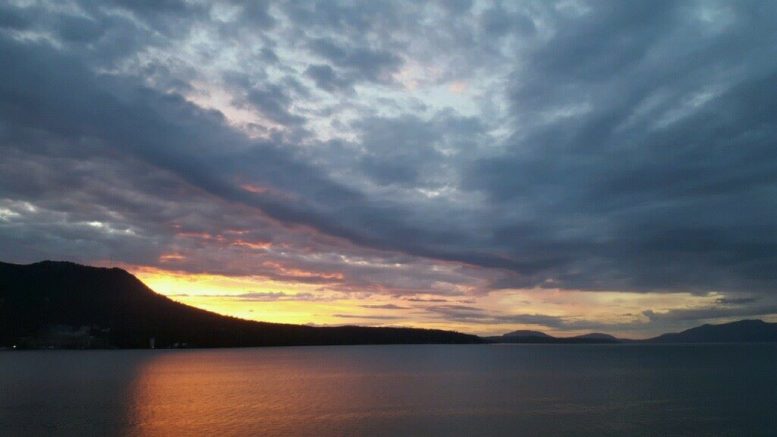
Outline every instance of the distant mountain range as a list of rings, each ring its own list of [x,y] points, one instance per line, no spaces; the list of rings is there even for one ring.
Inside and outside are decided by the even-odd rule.
[[[539,331],[515,331],[500,336],[484,337],[487,341],[497,343],[632,343],[737,343],[760,342],[777,342],[777,323],[768,323],[761,320],[743,320],[729,323],[714,325],[707,324],[677,333],[669,333],[643,340],[620,339],[608,334],[594,333],[571,337],[554,337]]]
[[[484,337],[485,340],[492,343],[560,343],[564,344],[585,343],[589,344],[612,343],[617,343],[625,341],[607,334],[593,333],[570,337],[555,337],[539,331],[520,330],[515,331],[499,336]]]
[[[220,315],[176,302],[151,290],[135,277],[122,269],[90,267],[66,262],[45,261],[28,265],[0,263],[0,347],[56,348],[131,348],[166,347],[239,347],[258,346],[421,343],[483,343],[480,337],[450,331],[402,328],[324,327],[256,322]]]
[[[670,333],[646,340],[653,343],[694,343],[717,342],[723,343],[736,342],[777,342],[777,323],[768,323],[761,320],[742,320],[740,321],[716,325],[707,324],[686,330],[679,333]]]
[[[117,268],[97,268],[66,262],[45,261],[28,265],[0,263],[0,347],[50,348],[234,347],[306,345],[464,343],[585,343],[698,343],[721,342],[777,342],[777,323],[767,323],[760,320],[747,320],[717,325],[706,325],[645,340],[619,339],[608,334],[594,333],[571,337],[554,337],[539,331],[519,330],[499,336],[481,337],[448,331],[406,328],[336,327],[317,327],[249,321],[221,315],[181,304],[154,292],[128,272]]]

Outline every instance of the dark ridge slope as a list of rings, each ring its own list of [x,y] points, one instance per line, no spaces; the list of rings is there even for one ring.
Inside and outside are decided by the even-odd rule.
[[[729,323],[714,325],[707,324],[686,330],[679,333],[669,333],[644,341],[654,343],[706,343],[719,342],[723,343],[728,342],[773,342],[777,341],[777,323],[769,323],[759,320],[742,320]]]
[[[65,262],[46,261],[29,265],[0,263],[0,346],[18,345],[32,347],[45,347],[56,339],[79,331],[90,339],[85,343],[76,343],[81,347],[145,348],[149,346],[149,339],[153,337],[157,347],[169,347],[177,343],[200,347],[233,347],[299,345],[429,343],[476,343],[481,341],[478,337],[449,331],[403,328],[323,327],[255,322],[224,316],[175,302],[153,291],[128,272],[117,268],[96,268]]]

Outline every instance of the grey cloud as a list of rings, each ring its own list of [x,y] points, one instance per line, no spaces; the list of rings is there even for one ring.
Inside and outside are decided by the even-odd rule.
[[[289,19],[297,26],[304,29],[320,29],[336,35],[346,34],[356,36],[364,36],[365,32],[380,30],[390,30],[398,25],[398,11],[410,5],[409,3],[403,4],[399,3],[393,4],[386,2],[372,2],[360,4],[346,2],[322,0],[307,2],[285,2],[279,7]]]
[[[454,13],[459,14],[465,13],[469,11],[473,4],[473,0],[442,0],[437,3]]]
[[[274,121],[284,125],[295,125],[302,124],[305,120],[304,118],[293,114],[290,111],[292,100],[282,87],[276,85],[252,89],[247,96],[248,101],[252,103],[263,115]]]
[[[562,22],[560,33],[546,44],[534,49],[533,60],[514,80],[513,111],[522,128],[507,142],[504,154],[477,160],[467,171],[464,186],[489,194],[493,204],[524,211],[516,221],[495,225],[495,233],[515,259],[538,263],[537,271],[525,271],[517,284],[541,284],[545,278],[568,288],[648,290],[773,290],[775,258],[770,255],[775,225],[773,204],[770,200],[777,160],[770,145],[775,137],[773,111],[767,110],[777,98],[771,85],[777,72],[774,55],[775,30],[745,6],[734,11],[733,21],[723,33],[707,28],[709,36],[700,40],[689,33],[702,26],[693,7],[674,4],[667,7],[597,3],[585,18]],[[751,63],[740,63],[743,54]]]
[[[601,330],[645,328],[645,324],[640,322],[624,323],[605,323],[573,317],[566,317],[532,313],[516,314],[495,313],[486,311],[477,307],[461,305],[438,305],[425,307],[425,310],[445,320],[450,321],[498,326],[499,325],[533,325],[556,330],[581,330],[586,329]]]
[[[716,299],[716,303],[724,305],[736,305],[754,303],[760,299],[753,297],[723,297]]]
[[[270,2],[266,1],[249,1],[247,2],[243,2],[242,7],[241,16],[248,25],[255,26],[260,26],[264,29],[269,29],[275,26],[277,20],[271,15],[269,10]]]
[[[404,299],[411,302],[437,303],[447,303],[451,302],[451,301],[447,299],[437,298],[422,298],[409,297]]]
[[[268,302],[291,301],[327,301],[334,300],[330,297],[320,296],[310,293],[299,293],[291,294],[280,292],[248,292],[236,294],[194,294],[186,293],[164,294],[169,297],[192,297],[209,299],[228,300],[234,300],[248,302]]]
[[[481,24],[485,33],[490,36],[498,38],[507,34],[511,31],[516,31],[522,34],[530,34],[536,31],[533,21],[528,17],[521,13],[513,13],[506,11],[502,6],[495,6],[483,12],[480,17]]]
[[[382,305],[361,305],[362,308],[373,309],[380,309],[397,310],[401,310],[408,309],[408,307],[404,307],[392,304],[384,304]]]
[[[664,312],[656,312],[652,310],[646,310],[642,313],[652,321],[687,322],[697,323],[704,320],[727,318],[738,318],[768,315],[777,312],[777,305],[768,305],[764,306],[733,307],[724,306],[720,306],[700,308],[675,309]]]
[[[101,24],[94,20],[81,17],[68,16],[61,18],[61,22],[58,30],[61,37],[66,41],[79,43],[88,42],[96,39],[105,33],[106,29]]]
[[[576,323],[567,321],[567,318],[562,317],[538,314],[495,314],[488,312],[476,307],[461,305],[439,305],[427,307],[426,311],[435,313],[448,320],[473,323],[497,325],[502,324],[522,324],[544,326],[544,327],[557,329],[559,328],[574,329]]]
[[[424,168],[439,163],[441,156],[440,152],[434,148],[434,144],[438,139],[437,131],[423,121],[413,117],[389,120],[379,119],[361,121],[359,127],[362,132],[362,143],[368,146],[369,153],[361,159],[362,169],[375,181],[382,184],[400,183],[415,186],[419,184]]]
[[[213,294],[195,295],[198,297],[217,298],[230,299],[251,302],[265,302],[288,301],[305,301],[328,300],[328,299],[317,296],[311,293],[300,293],[290,294],[282,292],[245,292],[247,293],[233,294]]]
[[[485,132],[485,127],[479,120],[469,117],[464,117],[454,112],[439,112],[430,117],[407,115],[399,117],[365,117],[351,124],[359,135],[360,144],[364,145],[364,152],[353,156],[354,160],[344,163],[352,169],[355,167],[376,184],[387,186],[392,185],[409,188],[431,188],[449,186],[456,164],[477,153],[480,142],[488,138]]]
[[[335,317],[349,319],[363,319],[386,320],[396,320],[402,318],[398,316],[386,315],[373,315],[351,314],[343,314],[337,313],[339,314],[334,314]]]
[[[425,310],[438,315],[448,320],[466,321],[470,322],[485,323],[493,319],[493,316],[482,309],[477,307],[464,305],[447,304],[445,305],[435,305],[426,307]]]
[[[29,28],[34,24],[34,20],[37,12],[33,7],[19,7],[10,4],[0,5],[0,28],[12,29],[17,30]]]
[[[340,90],[345,91],[353,91],[352,83],[338,74],[332,67],[326,64],[316,64],[308,66],[305,72],[306,75],[314,80],[315,84],[320,88],[327,91],[332,92]]]
[[[73,18],[43,4],[28,8],[0,7],[0,50],[5,68],[0,71],[0,138],[3,155],[0,200],[27,201],[40,209],[0,223],[2,256],[13,258],[92,253],[150,265],[168,250],[187,251],[192,257],[174,265],[192,271],[212,269],[231,274],[255,270],[280,279],[336,284],[346,290],[380,290],[397,272],[374,266],[398,253],[407,258],[407,278],[396,279],[397,295],[456,295],[455,283],[483,292],[509,287],[546,287],[595,290],[747,293],[754,302],[720,301],[721,306],[767,309],[777,281],[776,126],[777,31],[770,20],[776,8],[768,2],[709,3],[585,2],[575,10],[543,2],[502,11],[487,5],[477,17],[466,2],[422,9],[409,3],[280,3],[268,9],[264,3],[229,22],[213,22],[211,6],[185,3],[84,3]],[[265,128],[263,139],[250,138],[230,125],[222,112],[202,109],[188,100],[194,81],[211,79],[228,89],[237,104],[248,104],[281,127]],[[257,240],[294,246],[281,255],[244,245],[213,252],[215,241],[179,237],[179,233],[198,231],[233,242],[243,237],[219,232],[226,224],[250,233]],[[391,78],[405,66],[423,82],[419,91],[402,88]],[[447,308],[452,316],[499,323],[499,319],[468,308]],[[86,234],[90,220],[136,234]],[[448,81],[459,78],[471,86],[464,97],[445,92]],[[335,260],[338,253],[370,254],[360,266]],[[429,266],[449,261],[472,269],[441,273]],[[55,41],[16,38],[20,30],[44,33]],[[228,62],[234,46],[246,47],[245,59]],[[195,41],[192,29],[198,29],[214,41]],[[310,93],[311,84],[331,93]],[[213,64],[192,65],[212,56]],[[316,58],[287,59],[309,53]],[[431,25],[414,25],[422,17]]]
[[[333,64],[357,76],[361,79],[378,82],[390,81],[389,74],[401,66],[401,59],[395,54],[383,50],[337,43],[329,39],[316,39],[309,43],[310,50]]]

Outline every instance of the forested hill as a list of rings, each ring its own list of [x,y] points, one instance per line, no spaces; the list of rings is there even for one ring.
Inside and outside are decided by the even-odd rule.
[[[476,343],[481,341],[478,337],[449,331],[404,328],[334,327],[316,327],[248,321],[217,314],[182,304],[156,293],[123,269],[90,267],[66,262],[46,261],[28,265],[0,263],[0,347],[71,347],[148,348],[153,337],[155,347],[231,347],[305,345],[458,343]]]

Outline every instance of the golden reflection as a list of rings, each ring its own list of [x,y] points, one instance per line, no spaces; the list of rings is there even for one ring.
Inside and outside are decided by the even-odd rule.
[[[348,370],[359,363],[340,359],[338,349],[310,348],[306,351],[298,348],[165,351],[147,351],[152,357],[144,362],[130,389],[130,435],[147,436],[201,435],[205,429],[212,435],[316,435],[328,426],[338,428],[343,423],[368,414],[365,407],[364,390],[358,387],[365,381],[359,375],[358,369]],[[311,360],[304,357],[324,355],[326,359]]]

